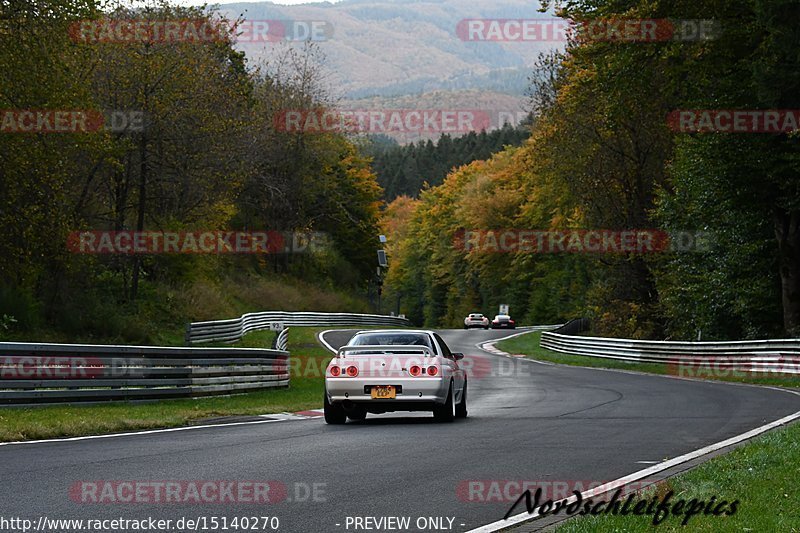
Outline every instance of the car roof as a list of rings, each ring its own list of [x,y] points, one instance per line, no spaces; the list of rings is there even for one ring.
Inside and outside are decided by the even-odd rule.
[[[355,334],[372,333],[421,333],[431,334],[435,333],[431,330],[409,329],[376,329],[374,330],[360,330]]]

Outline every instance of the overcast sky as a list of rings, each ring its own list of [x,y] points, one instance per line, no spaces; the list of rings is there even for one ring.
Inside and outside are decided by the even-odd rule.
[[[293,5],[313,3],[318,3],[307,0],[270,0],[273,4],[289,5]],[[259,1],[257,0],[207,0],[207,4],[211,5],[216,3],[221,4],[231,3],[250,2],[254,3]],[[186,6],[199,5],[203,5],[203,0],[173,0],[174,3]],[[336,3],[341,0],[326,0],[332,3]]]

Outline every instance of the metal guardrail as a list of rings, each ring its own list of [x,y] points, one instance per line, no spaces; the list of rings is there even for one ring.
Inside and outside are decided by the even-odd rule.
[[[274,348],[278,350],[286,351],[288,346],[288,338],[289,328],[285,328],[277,336],[274,344]]]
[[[589,319],[583,318],[578,319],[573,319],[565,323],[560,325],[553,330],[553,332],[565,335],[574,335],[590,330],[590,323]]]
[[[393,316],[339,313],[291,312],[263,312],[246,314],[239,318],[235,319],[191,323],[187,325],[185,341],[187,345],[208,342],[234,343],[241,339],[244,335],[252,331],[271,329],[276,329],[293,326],[407,326],[411,323],[406,318]]]
[[[177,398],[211,396],[289,386],[288,352],[278,350],[214,348],[178,348],[100,345],[72,345],[17,343],[0,343],[0,405]]]
[[[638,362],[674,365],[683,365],[688,368],[701,369],[705,367],[731,371],[773,373],[800,375],[800,339],[714,342],[647,341],[641,340],[589,337],[564,334],[557,330],[553,332],[543,332],[541,338],[541,347],[557,352],[574,355]]]
[[[198,397],[238,393],[289,386],[288,325],[298,326],[339,325],[408,325],[406,318],[374,315],[272,312],[248,314],[239,319],[191,324],[187,327],[187,342],[234,342],[250,331],[273,328],[277,322],[282,328],[274,342],[275,349],[150,347],[142,346],[0,343],[0,406],[57,403],[119,401]]]

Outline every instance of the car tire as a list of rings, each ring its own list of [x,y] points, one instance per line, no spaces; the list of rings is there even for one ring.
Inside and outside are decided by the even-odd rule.
[[[453,386],[451,381],[447,398],[443,405],[434,407],[433,414],[436,421],[446,423],[453,422],[455,418],[456,405],[454,401]]]
[[[367,413],[366,409],[362,408],[356,408],[348,412],[346,416],[350,420],[355,422],[359,422],[364,421],[367,417]]]
[[[465,380],[461,401],[456,405],[455,418],[467,418],[468,414],[467,405],[467,383]]]
[[[336,425],[345,424],[347,417],[344,408],[339,405],[331,404],[329,400],[326,391],[324,397],[324,417],[327,424]]]

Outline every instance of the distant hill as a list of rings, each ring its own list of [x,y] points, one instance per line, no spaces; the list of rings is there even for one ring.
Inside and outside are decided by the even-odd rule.
[[[365,98],[343,100],[340,104],[340,108],[350,110],[399,109],[480,110],[487,115],[489,123],[487,130],[495,130],[506,124],[517,126],[527,118],[527,99],[522,96],[495,91],[471,89],[467,90],[433,90],[412,94],[389,96],[376,96]],[[424,133],[408,132],[404,133],[390,133],[391,137],[402,144],[430,139],[435,140],[439,138],[438,133],[428,135]],[[458,136],[462,133],[455,133],[451,136]]]
[[[221,11],[233,19],[240,15],[249,20],[271,20],[326,21],[332,30],[332,36],[319,45],[328,58],[328,64],[335,84],[345,98],[360,98],[372,96],[393,96],[439,90],[481,89],[517,95],[523,94],[527,78],[539,52],[554,47],[552,42],[467,42],[458,37],[456,30],[459,20],[479,18],[554,18],[537,12],[538,2],[526,0],[346,0],[335,4],[325,3],[290,6],[277,5],[269,2],[224,4]],[[239,45],[251,58],[257,59],[271,53],[276,45],[250,42]]]

